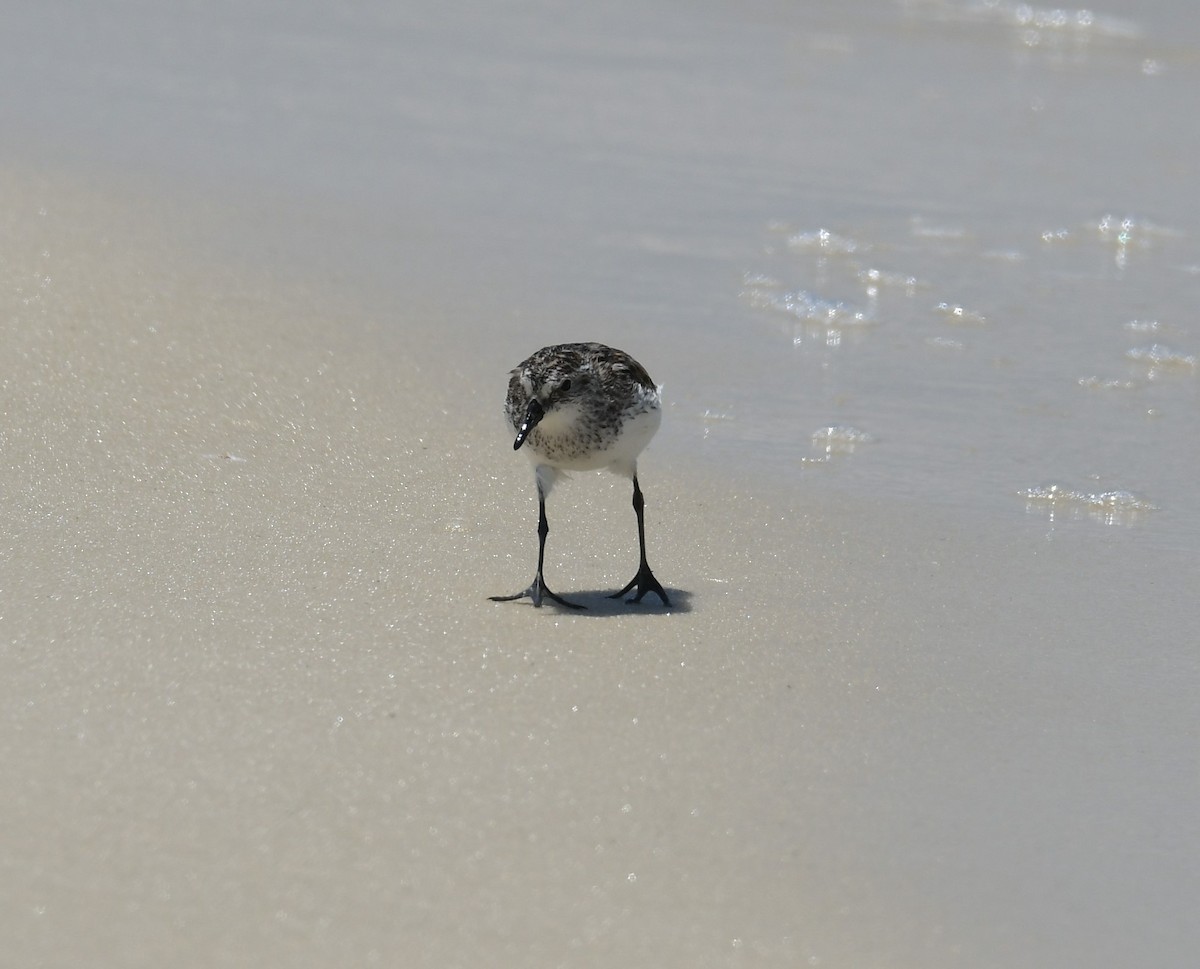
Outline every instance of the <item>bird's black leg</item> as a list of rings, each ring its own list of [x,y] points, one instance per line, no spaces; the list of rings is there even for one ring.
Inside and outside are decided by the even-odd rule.
[[[663,588],[653,573],[647,561],[644,527],[644,499],[635,473],[633,477],[633,497],[632,502],[637,518],[640,560],[638,574],[621,590],[609,598],[620,598],[636,587],[637,593],[627,602],[638,603],[649,592],[654,592],[666,607],[671,605]]]
[[[545,498],[540,483],[538,487],[539,507],[539,522],[538,526],[539,546],[537,572],[533,581],[524,591],[512,595],[488,597],[493,601],[510,601],[528,597],[536,608],[541,606],[543,597],[547,597],[553,601],[565,607],[575,609],[583,609],[587,607],[580,604],[569,602],[550,590],[545,584],[543,574],[544,553],[546,538],[549,532],[549,527],[545,512]]]

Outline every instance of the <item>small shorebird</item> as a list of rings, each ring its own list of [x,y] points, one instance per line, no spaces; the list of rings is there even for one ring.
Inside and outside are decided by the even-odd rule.
[[[542,573],[548,527],[544,503],[561,471],[606,469],[633,479],[633,506],[637,519],[640,561],[635,578],[610,598],[619,598],[636,588],[630,603],[639,602],[651,591],[668,607],[669,598],[647,563],[643,512],[644,500],[637,478],[636,459],[657,430],[661,419],[660,393],[645,369],[628,354],[595,342],[553,345],[539,350],[511,371],[506,402],[506,415],[515,432],[514,451],[524,447],[534,465],[539,503],[539,549],[536,575],[527,589],[513,595],[489,597],[495,602],[529,598],[540,608],[544,596],[563,606],[578,609],[586,607],[566,600],[547,587]]]

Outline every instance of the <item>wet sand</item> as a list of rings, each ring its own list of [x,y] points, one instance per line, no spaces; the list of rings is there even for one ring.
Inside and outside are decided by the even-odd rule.
[[[13,965],[892,965],[1133,964],[1153,937],[1166,965],[1195,941],[1195,749],[1168,740],[1194,728],[1194,656],[1179,635],[1179,615],[1197,587],[1194,556],[1159,551],[1142,563],[1118,537],[1001,529],[909,502],[818,494],[651,445],[641,464],[652,562],[678,607],[624,607],[601,597],[633,574],[636,533],[625,480],[579,474],[553,496],[548,578],[592,607],[580,615],[485,599],[528,582],[536,554],[530,469],[512,450],[498,413],[506,369],[526,351],[519,324],[493,334],[517,359],[461,352],[470,329],[454,304],[412,305],[404,326],[382,325],[371,309],[181,248],[159,209],[50,177],[9,174],[2,187],[8,247],[0,324],[7,356],[1,560],[4,849],[0,932]],[[629,347],[657,376],[665,363],[650,344]],[[694,393],[683,347],[676,400]]]
[[[16,965],[985,966],[1190,967],[1200,946],[1196,638],[1200,238],[1194,181],[1197,38],[1191,6],[1171,0],[1088,13],[1001,2],[705,3],[365,3],[341,10],[260,4],[72,6],[51,1],[12,11],[2,99],[0,466],[0,961]],[[665,422],[641,461],[651,562],[678,608],[610,603],[637,563],[628,482],[582,474],[554,490],[546,577],[591,608],[579,615],[486,599],[527,584],[536,558],[534,485],[499,415],[507,370],[541,344],[595,338],[632,352],[665,387]]]

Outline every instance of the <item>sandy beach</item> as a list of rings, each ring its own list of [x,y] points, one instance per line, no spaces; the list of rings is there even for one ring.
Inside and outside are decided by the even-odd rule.
[[[337,195],[245,183],[215,192],[216,177],[117,174],[98,134],[92,161],[5,165],[0,181],[5,241],[0,342],[4,349],[0,539],[0,940],[12,966],[944,966],[1187,966],[1199,940],[1195,595],[1200,572],[1188,487],[1196,380],[1184,357],[1147,376],[1121,355],[1153,338],[1190,350],[1192,212],[1182,205],[1170,226],[1144,219],[1126,266],[1094,229],[1013,254],[983,235],[1040,226],[1041,198],[992,220],[946,203],[936,223],[882,210],[887,178],[843,200],[843,233],[873,253],[812,254],[799,228],[752,217],[737,241],[721,235],[734,221],[647,223],[636,236],[597,203],[569,232],[544,213],[471,213],[485,189],[380,204],[378,220]],[[598,338],[632,352],[665,387],[664,428],[640,460],[650,558],[675,608],[611,602],[636,565],[636,533],[627,480],[579,473],[552,495],[546,578],[586,613],[486,600],[528,583],[536,558],[533,476],[500,417],[507,371],[540,344]],[[915,267],[922,280],[883,297],[884,314],[858,330],[780,314],[778,293],[800,283],[834,303],[863,258]],[[1123,516],[1079,503],[1022,510],[1018,487],[1062,474],[1089,488],[1142,488],[1156,507]],[[1080,71],[1091,83],[1150,56],[1107,19]],[[804,49],[840,62],[871,41],[830,11]],[[901,50],[977,28],[940,17],[902,23]],[[823,426],[866,428],[874,442],[819,458]],[[1099,306],[1117,307],[1086,354],[1061,334],[1091,327]],[[547,168],[548,199],[567,195],[571,154]],[[592,70],[621,47],[599,30],[584,43]],[[944,319],[947,278],[979,321]],[[1126,361],[1130,387],[1096,390],[1076,379],[1114,374]],[[1033,349],[1049,305],[1058,315],[1054,350]],[[634,50],[653,61],[677,49],[648,33]],[[651,197],[675,169],[651,151]],[[775,15],[745,23],[752,55]],[[1165,323],[1148,338],[1121,325],[1154,315]],[[427,113],[439,145],[458,118]],[[512,176],[522,158],[502,154],[488,176]],[[566,26],[522,57],[563,49]],[[745,123],[729,137],[769,158]],[[992,33],[984,51],[1009,55],[1009,33]],[[754,201],[782,216],[778,185]],[[918,138],[899,171],[924,165]],[[574,232],[581,257],[555,253]],[[1195,70],[1156,49],[1169,71]],[[718,164],[681,179],[717,180]]]
[[[460,358],[443,322],[424,314],[398,341],[352,313],[334,338],[321,306],[177,251],[121,206],[58,183],[9,179],[5,345],[20,348],[21,393],[6,398],[4,602],[6,939],[27,965],[470,964],[1002,964],[1029,951],[1005,926],[1086,896],[1096,918],[1158,921],[1154,882],[1173,866],[1181,890],[1194,876],[1174,849],[1194,835],[1192,764],[1128,741],[1193,721],[1174,611],[1195,586],[1194,560],[1156,561],[1153,587],[1129,586],[1125,550],[995,533],[906,505],[820,499],[645,456],[651,552],[679,607],[630,608],[601,598],[632,566],[634,532],[625,481],[582,474],[554,495],[551,574],[591,608],[583,616],[484,599],[529,579],[534,552],[532,484],[501,428],[489,361]],[[1093,610],[1098,590],[1124,588],[1121,610]],[[1124,642],[1123,667],[1083,659]],[[1126,910],[1139,870],[1145,911]],[[976,919],[979,910],[1006,911],[1008,923]]]

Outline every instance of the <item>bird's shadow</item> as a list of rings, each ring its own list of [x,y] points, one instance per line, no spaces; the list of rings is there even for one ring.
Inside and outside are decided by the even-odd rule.
[[[563,606],[548,598],[543,599],[542,607],[561,614],[595,618],[637,614],[656,615],[672,613],[686,613],[692,611],[692,593],[681,590],[670,588],[666,590],[671,602],[670,606],[663,605],[653,592],[647,594],[641,603],[628,603],[625,597],[613,598],[611,590],[579,590],[561,594],[564,598],[586,608],[574,609]],[[521,604],[532,608],[532,602],[527,598],[508,603],[495,603],[499,605],[514,605]]]

